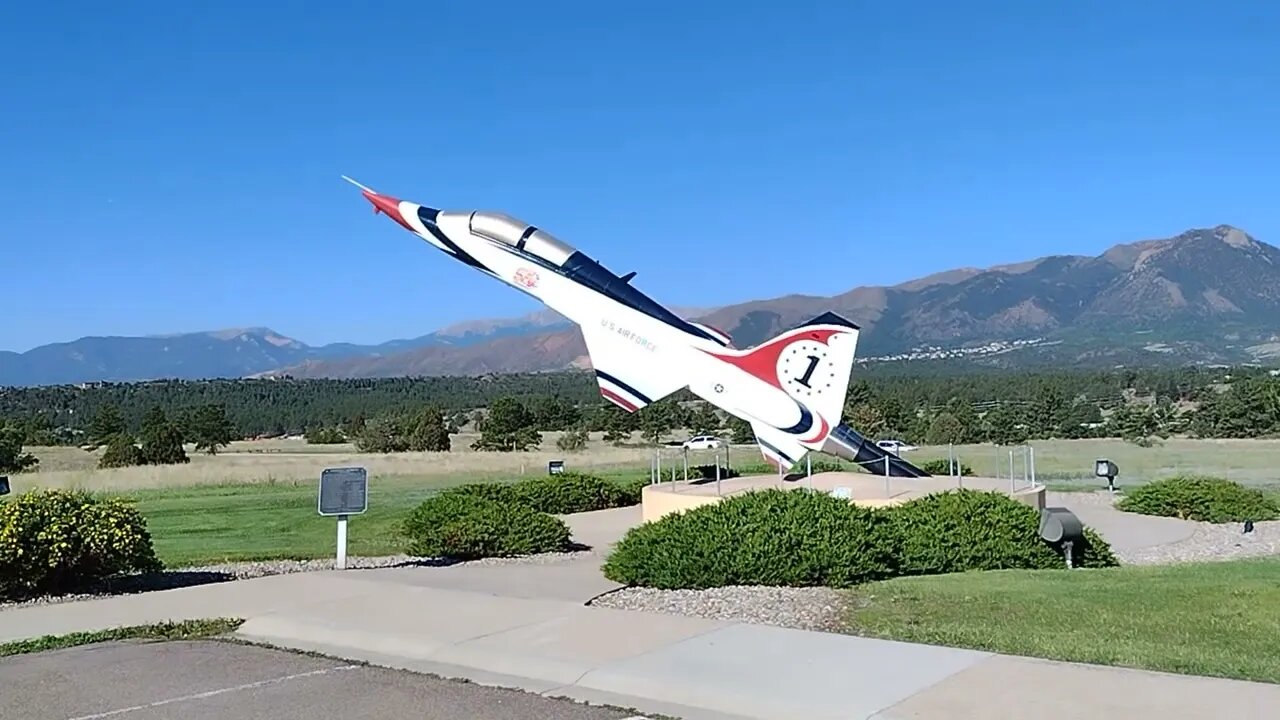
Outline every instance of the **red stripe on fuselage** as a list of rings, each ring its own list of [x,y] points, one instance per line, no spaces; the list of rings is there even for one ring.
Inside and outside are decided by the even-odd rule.
[[[600,391],[603,396],[629,412],[634,412],[638,410],[637,406],[631,403],[616,393],[601,386]]]

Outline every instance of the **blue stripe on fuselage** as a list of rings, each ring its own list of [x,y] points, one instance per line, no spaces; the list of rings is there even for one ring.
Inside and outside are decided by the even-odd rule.
[[[615,376],[607,372],[598,369],[594,371],[598,377],[614,384],[643,402],[645,404],[651,404],[652,400],[629,384],[621,380]]]
[[[788,428],[778,428],[783,432],[795,435],[799,435],[807,433],[813,427],[813,414],[806,406],[798,402],[795,402],[801,411],[801,418],[796,424]]]
[[[796,461],[771,444],[757,436],[757,442],[791,464],[795,464]]]
[[[607,273],[610,280],[628,288],[630,293],[646,301],[647,307],[619,293],[610,286],[601,287],[586,278],[572,274],[563,267],[554,264],[520,247],[483,238],[494,246],[535,264],[603,295],[627,307],[684,332],[710,340],[723,347],[728,346],[728,342],[714,334],[677,316],[602,267],[595,263],[601,272]],[[574,255],[578,255],[585,258],[579,251],[574,251]]]

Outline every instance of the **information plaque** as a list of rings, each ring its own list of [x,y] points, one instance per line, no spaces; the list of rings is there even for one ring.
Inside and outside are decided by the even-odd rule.
[[[347,543],[347,525],[349,516],[365,513],[367,506],[367,473],[364,467],[339,467],[322,470],[318,498],[318,513],[323,516],[337,516],[337,536],[336,540],[337,552],[335,567],[339,569],[346,569]]]
[[[363,514],[367,509],[367,473],[364,467],[344,467],[342,468],[329,468],[322,471],[319,490],[318,511],[321,516],[338,516]]]

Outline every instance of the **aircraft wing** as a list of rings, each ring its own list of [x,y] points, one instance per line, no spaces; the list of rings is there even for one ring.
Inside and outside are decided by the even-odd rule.
[[[681,375],[661,366],[646,346],[648,341],[607,326],[583,324],[581,329],[602,396],[629,412],[634,412],[687,386],[688,382],[673,379]]]
[[[752,428],[759,446],[766,459],[780,465],[784,470],[791,467],[801,460],[808,451],[795,437],[763,423],[757,422],[752,422]]]

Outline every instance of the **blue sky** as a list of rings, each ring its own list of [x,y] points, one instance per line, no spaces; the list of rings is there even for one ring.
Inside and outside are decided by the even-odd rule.
[[[533,301],[453,262],[372,212],[341,173],[393,195],[443,207],[501,209],[545,228],[621,272],[637,270],[636,285],[666,304],[706,306],[791,293],[834,294],[862,284],[891,284],[956,266],[985,266],[1056,253],[1097,253],[1111,245],[1227,222],[1280,245],[1280,5],[1270,3],[1100,2],[371,3],[229,2],[197,3],[10,3],[0,9],[0,238],[9,311],[0,315],[0,348],[17,350],[85,335],[158,333],[263,324],[312,344],[415,336],[456,321],[535,311]]]

